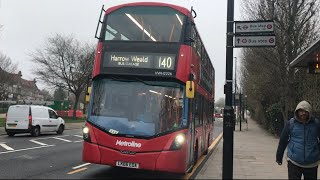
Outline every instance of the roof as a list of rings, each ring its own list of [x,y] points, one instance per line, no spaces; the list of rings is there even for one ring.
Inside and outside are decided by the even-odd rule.
[[[316,62],[316,54],[320,54],[320,39],[318,40],[310,46],[303,52],[292,61],[289,65],[289,67],[307,67],[309,62]]]
[[[38,88],[35,83],[35,81],[30,81],[23,79],[21,79],[21,86],[28,88],[34,89],[32,88],[37,89],[38,89]]]
[[[21,72],[20,72],[17,74],[7,72],[1,69],[0,69],[3,73],[7,73],[6,74],[9,78],[10,84],[16,84],[18,85],[20,80],[21,84],[21,86],[25,89],[39,90],[36,84],[36,81],[32,80],[28,81],[30,80],[26,80],[22,78],[21,77]]]
[[[47,106],[39,105],[25,104],[19,104],[15,105],[11,105],[10,107],[35,107],[48,109],[53,110],[53,109]]]
[[[179,11],[185,15],[188,16],[190,15],[190,10],[187,9],[183,7],[172,4],[163,3],[157,2],[133,2],[135,3],[130,3],[119,5],[109,8],[106,12],[106,14],[108,14],[120,8],[130,6],[161,6],[170,7]]]

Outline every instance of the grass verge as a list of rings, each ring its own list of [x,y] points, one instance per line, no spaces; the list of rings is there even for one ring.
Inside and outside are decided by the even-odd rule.
[[[69,118],[63,118],[65,121],[65,123],[76,123],[85,122],[86,119],[84,118],[79,118],[75,119]]]
[[[0,127],[4,127],[5,125],[5,119],[4,118],[0,118]]]

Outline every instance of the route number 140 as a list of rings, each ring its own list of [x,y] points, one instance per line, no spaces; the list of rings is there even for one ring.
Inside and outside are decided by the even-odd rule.
[[[172,57],[165,56],[162,56],[158,57],[158,68],[163,69],[172,69],[173,62]]]

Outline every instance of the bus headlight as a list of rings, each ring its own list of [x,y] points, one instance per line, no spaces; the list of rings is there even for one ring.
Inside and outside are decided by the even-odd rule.
[[[89,132],[89,128],[85,126],[83,129],[83,133],[86,134],[90,133]]]
[[[83,137],[84,141],[89,142],[91,142],[90,136],[89,129],[86,125],[83,129]]]
[[[185,134],[178,134],[175,138],[175,139],[172,144],[170,148],[172,150],[176,150],[180,149],[185,142],[186,140]]]

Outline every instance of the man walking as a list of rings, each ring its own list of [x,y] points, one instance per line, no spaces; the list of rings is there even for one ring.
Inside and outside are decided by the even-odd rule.
[[[311,106],[309,102],[305,101],[301,101],[297,106],[295,110],[294,117],[289,120],[283,129],[281,135],[277,151],[276,157],[276,161],[280,166],[282,163],[283,155],[287,146],[288,173],[288,179],[301,179],[303,173],[304,179],[317,179],[317,171],[320,158],[319,137],[320,130],[319,120],[312,116]]]

